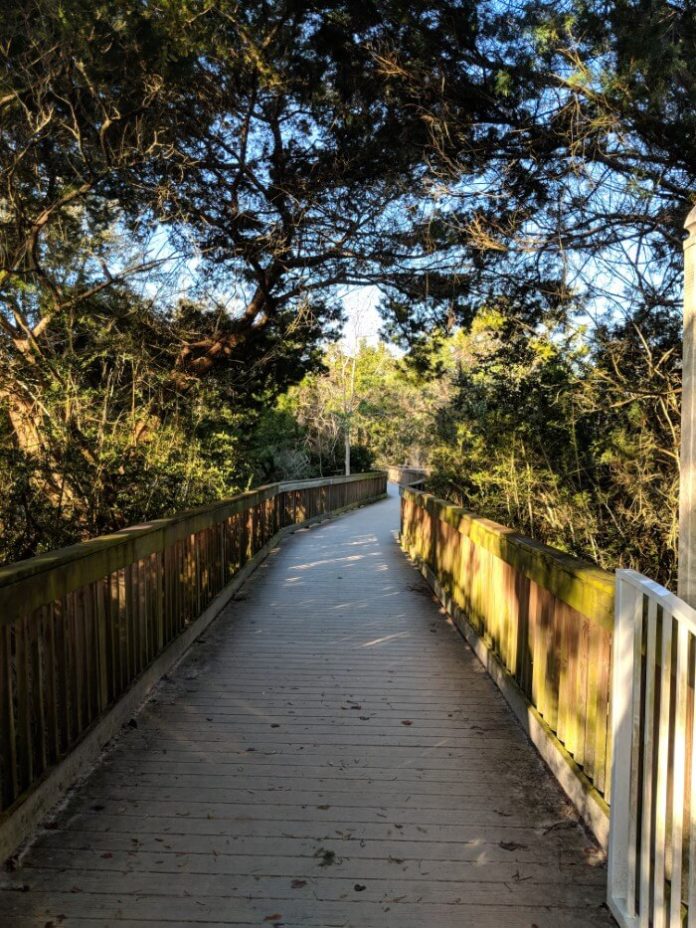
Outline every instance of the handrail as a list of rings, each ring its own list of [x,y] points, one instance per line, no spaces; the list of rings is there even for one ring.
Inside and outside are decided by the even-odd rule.
[[[400,486],[414,486],[425,481],[429,475],[430,471],[424,468],[413,467],[409,465],[393,465],[391,464],[386,467],[389,481],[397,483]]]
[[[540,750],[604,844],[608,830],[608,803],[610,799],[610,660],[613,626],[614,576],[590,563],[524,537],[490,520],[479,518],[446,501],[410,488],[402,488],[401,544],[422,569],[459,626],[488,667]]]
[[[231,498],[80,543],[0,568],[0,822],[6,817],[111,708],[154,661],[221,596],[235,576],[273,543],[281,532],[385,495],[386,473],[373,473],[270,484]]]
[[[363,480],[371,474],[360,474],[347,477],[330,477],[270,484],[209,504],[186,510],[173,516],[144,523],[48,552],[0,568],[0,625],[11,623],[13,607],[19,604],[25,612],[74,590],[76,586],[93,580],[153,553],[158,553],[193,532],[201,531],[235,514],[258,505],[283,493],[326,486],[338,486]],[[67,568],[58,578],[55,573],[59,568]]]
[[[613,799],[611,809],[611,838],[608,863],[608,903],[621,928],[637,925],[692,925],[696,904],[693,888],[696,883],[696,858],[693,833],[694,799],[696,792],[696,735],[694,705],[694,678],[696,674],[696,610],[662,586],[631,569],[617,571],[616,624],[613,653],[612,727],[613,731]]]
[[[491,520],[477,516],[447,501],[409,487],[407,497],[461,534],[469,538],[473,544],[484,549],[517,569],[528,578],[551,592],[556,597],[609,630],[613,629],[614,593],[614,579],[612,574],[589,562],[539,542]]]

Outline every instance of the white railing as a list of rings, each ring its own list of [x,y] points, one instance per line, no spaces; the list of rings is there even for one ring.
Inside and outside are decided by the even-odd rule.
[[[616,591],[612,693],[613,770],[608,883],[608,904],[621,926],[632,928],[696,928],[696,782],[694,684],[696,665],[696,611],[664,588],[633,570],[620,570],[616,576]]]

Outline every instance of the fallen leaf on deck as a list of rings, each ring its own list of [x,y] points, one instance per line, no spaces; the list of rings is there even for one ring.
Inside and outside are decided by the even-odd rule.
[[[520,849],[527,849],[527,845],[520,844],[513,841],[508,842],[500,841],[499,846],[503,849],[509,851],[514,851]]]
[[[329,850],[324,848],[319,848],[313,856],[322,858],[319,864],[320,867],[326,867],[332,865],[336,862],[336,854],[333,850]]]

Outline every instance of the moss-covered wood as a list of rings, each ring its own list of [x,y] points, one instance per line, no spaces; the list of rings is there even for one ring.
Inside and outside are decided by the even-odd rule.
[[[496,523],[475,516],[430,495],[406,488],[402,490],[401,542],[413,559],[429,568],[448,601],[465,616],[468,624],[497,658],[551,732],[604,798],[609,800],[608,753],[610,661],[613,624],[614,576],[588,563],[528,539]]]
[[[409,499],[439,520],[451,526],[477,546],[484,549],[509,564],[561,600],[609,630],[613,629],[614,579],[612,574],[590,563],[535,541],[497,523],[474,515],[441,499],[405,487],[402,492],[404,498]]]

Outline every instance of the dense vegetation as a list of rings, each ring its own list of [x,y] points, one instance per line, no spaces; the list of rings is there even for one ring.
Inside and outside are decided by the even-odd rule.
[[[0,1],[0,502],[0,560],[12,559],[178,509],[276,477],[341,471],[348,437],[354,470],[394,457],[433,466],[433,485],[471,508],[605,564],[630,563],[669,583],[674,577],[680,358],[681,226],[696,190],[696,10],[682,0],[533,0],[515,2],[225,0]],[[378,285],[386,334],[401,351],[365,347],[351,358],[335,344],[342,318],[341,286]]]

